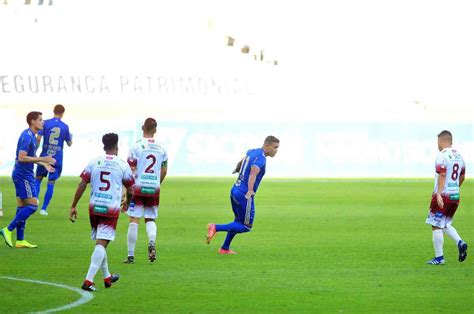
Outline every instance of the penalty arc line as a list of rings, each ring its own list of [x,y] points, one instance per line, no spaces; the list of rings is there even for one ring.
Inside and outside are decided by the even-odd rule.
[[[82,296],[80,299],[72,303],[67,304],[59,307],[38,312],[34,313],[50,313],[59,311],[66,310],[79,306],[88,302],[93,299],[93,294],[89,292],[81,290],[81,289],[69,286],[62,284],[52,283],[44,281],[27,279],[18,278],[5,276],[0,276],[0,279],[5,279],[17,281],[21,281],[26,282],[52,286],[61,288],[73,291],[78,293]]]

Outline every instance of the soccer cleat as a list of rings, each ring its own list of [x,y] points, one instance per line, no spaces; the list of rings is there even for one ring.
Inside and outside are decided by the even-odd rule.
[[[461,240],[458,243],[459,256],[458,258],[459,262],[462,262],[466,259],[467,255],[467,250],[468,246],[467,243]]]
[[[206,239],[206,243],[209,244],[214,236],[215,236],[216,232],[216,228],[215,224],[210,223],[209,225],[208,223],[208,231]]]
[[[92,291],[93,292],[98,290],[95,287],[93,282],[86,280],[83,283],[83,284],[81,288],[84,290],[88,291]]]
[[[112,284],[118,281],[120,277],[119,278],[119,274],[112,274],[110,277],[104,278],[104,284],[105,288],[109,288],[113,285]]]
[[[40,215],[44,216],[48,216],[48,212],[46,210],[42,209],[41,209],[39,213],[40,213]]]
[[[7,229],[9,228],[6,227],[0,230],[0,234],[4,237],[5,242],[9,247],[13,247],[12,238],[12,232]]]
[[[4,215],[3,211],[4,210],[0,209],[0,217],[3,217]]]
[[[134,264],[134,256],[128,256],[126,260],[123,261],[123,263],[128,264]]]
[[[18,248],[37,248],[38,246],[34,244],[32,244],[25,240],[17,240],[15,247]]]
[[[221,248],[219,251],[219,254],[236,254],[238,253],[229,249],[225,249]]]
[[[154,262],[156,259],[156,252],[155,243],[154,241],[150,241],[148,247],[148,255],[150,262]]]
[[[438,256],[440,257],[435,257],[431,260],[427,261],[426,264],[435,265],[441,265],[445,264],[445,261],[443,256]]]

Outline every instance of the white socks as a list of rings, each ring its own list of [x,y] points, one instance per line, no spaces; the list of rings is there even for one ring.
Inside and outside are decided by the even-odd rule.
[[[443,256],[443,248],[444,240],[443,231],[444,230],[438,229],[432,231],[433,237],[433,242],[435,253],[435,257]]]
[[[86,278],[87,281],[93,282],[95,276],[99,268],[101,268],[105,258],[106,258],[106,252],[105,248],[101,245],[96,245],[93,253],[91,257],[91,262]],[[105,262],[106,264],[106,259]],[[107,271],[108,273],[108,268]]]
[[[104,254],[105,252],[104,258],[100,267],[101,270],[103,274],[104,279],[105,278],[107,278],[111,276],[110,271],[109,273],[108,262],[107,255],[105,249],[104,250]]]
[[[455,242],[457,246],[460,240],[461,242],[461,238],[454,227],[450,226],[447,227],[443,229],[444,233],[451,237]]]
[[[157,228],[155,221],[149,221],[147,222],[146,223],[146,230],[149,238],[149,242],[150,241],[156,242]]]
[[[138,234],[138,226],[140,226],[136,223],[131,222],[129,225],[127,237],[128,252],[128,256],[134,256],[134,253],[136,245]]]

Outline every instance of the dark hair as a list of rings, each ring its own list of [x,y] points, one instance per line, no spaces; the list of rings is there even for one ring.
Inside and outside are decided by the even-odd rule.
[[[157,123],[155,119],[151,118],[147,118],[144,123],[142,127],[142,129],[143,131],[148,132],[152,131],[157,128]]]
[[[279,139],[274,136],[270,135],[265,138],[264,145],[269,145],[273,143],[278,143],[280,142]]]
[[[42,113],[37,111],[32,111],[27,114],[26,120],[29,126],[32,124],[30,122],[33,120],[37,120],[40,115],[42,115]]]
[[[104,145],[104,150],[108,150],[113,149],[117,147],[118,141],[119,138],[117,134],[113,133],[108,133],[104,135],[103,134],[102,141]]]
[[[57,104],[54,108],[53,112],[55,113],[53,114],[59,115],[64,113],[65,111],[65,107],[62,105],[61,104]]]
[[[439,138],[443,137],[447,139],[451,142],[452,142],[452,136],[451,132],[447,130],[445,130],[441,131],[438,135],[438,139]]]

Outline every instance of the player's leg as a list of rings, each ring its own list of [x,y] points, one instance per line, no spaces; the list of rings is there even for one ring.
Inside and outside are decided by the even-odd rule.
[[[464,242],[460,236],[457,231],[452,225],[448,225],[447,227],[443,229],[444,233],[453,239],[457,246],[459,253],[458,259],[460,263],[461,262],[462,262],[466,259],[467,255],[467,250],[468,246],[466,242]]]
[[[437,227],[433,226],[432,227],[432,240],[435,254],[435,258],[430,261],[427,262],[430,264],[443,264],[444,262],[444,258],[443,249],[444,241],[443,230]]]
[[[48,172],[45,167],[41,165],[37,165],[36,170],[36,172],[35,185],[38,196],[40,195],[41,184],[44,177],[48,176]]]
[[[154,262],[157,256],[156,251],[156,243],[157,229],[156,220],[158,216],[159,202],[159,196],[157,197],[145,198],[144,206],[145,210],[144,215],[146,226],[146,230],[148,237],[148,257],[150,262]]]
[[[443,252],[444,239],[443,230],[447,224],[446,217],[444,213],[443,209],[438,207],[437,201],[434,195],[431,200],[430,206],[430,210],[427,218],[425,222],[432,226],[432,241],[435,253],[435,257],[427,262],[427,264],[436,265],[444,264],[445,262]]]
[[[41,210],[40,209],[40,214],[43,215],[47,216],[48,214],[47,209],[50,203],[54,193],[55,182],[58,180],[61,174],[62,170],[62,166],[60,165],[56,165],[54,166],[55,170],[54,172],[48,174],[48,181],[44,199]]]
[[[255,210],[253,198],[252,196],[250,199],[246,200],[246,207],[244,212],[241,208],[234,223],[238,223],[238,228],[243,231],[238,233],[250,232],[252,227],[255,214]],[[236,234],[237,233],[233,231],[229,231],[223,244],[219,252],[221,254],[237,254],[233,251],[229,248],[233,239]],[[244,229],[241,229],[242,224],[244,227]]]
[[[85,279],[82,286],[82,289],[90,291],[95,291],[96,289],[94,285],[94,278],[100,268],[104,277],[104,284],[107,289],[112,285],[112,283],[118,280],[118,275],[111,275],[108,268],[106,249],[109,242],[115,240],[115,231],[117,222],[117,218],[113,218],[96,216],[91,216],[90,221],[92,229],[92,239],[96,240],[96,245],[91,256],[91,262]]]
[[[247,200],[244,194],[233,190],[232,189],[230,197],[232,208],[235,217],[234,221],[228,224],[213,224],[211,222],[208,226],[208,232],[206,240],[207,244],[210,244],[211,240],[215,236],[216,232],[220,232],[223,231],[237,233],[243,233],[251,230],[243,224],[245,218],[245,214],[247,209],[248,202],[254,199]]]
[[[140,219],[144,214],[144,207],[141,198],[137,197],[133,197],[130,203],[127,213],[130,217],[130,221],[127,234],[127,250],[128,252],[127,259],[123,262],[129,264],[134,264],[134,254],[136,246],[138,235],[138,228]]]
[[[13,248],[12,237],[12,231],[17,229],[17,240],[16,247],[23,248],[36,248],[37,246],[24,240],[24,232],[26,224],[26,220],[37,211],[37,195],[33,178],[22,179],[14,178],[14,182],[17,196],[17,212],[15,216],[7,227],[3,228],[0,232],[4,237],[7,245]]]
[[[47,216],[48,214],[47,209],[53,196],[54,188],[55,184],[55,180],[48,180],[47,187],[44,197],[43,203],[41,207],[40,214],[44,216]]]
[[[116,227],[118,218],[101,217],[101,221],[98,226],[98,231],[97,233],[101,240],[101,242],[97,242],[107,248],[109,241],[114,241],[115,237]],[[110,288],[114,282],[119,281],[119,274],[111,274],[108,267],[108,263],[107,254],[105,250],[104,260],[103,258],[100,268],[102,272],[103,276],[104,284],[105,288]]]
[[[244,193],[236,195],[238,194],[231,195],[231,203],[235,218],[233,222],[228,224],[216,225],[215,224],[216,232],[225,231],[229,232],[242,233],[250,231],[249,224],[250,226],[250,216],[254,209],[253,197],[249,199],[246,199]]]
[[[452,219],[458,207],[458,203],[449,203],[445,205],[445,214],[447,217],[447,222],[446,226],[443,230],[446,235],[453,239],[458,249],[459,254],[458,257],[459,262],[463,262],[467,257],[467,250],[468,246],[466,242],[463,241],[461,237],[458,233],[456,229],[451,225]]]

